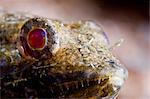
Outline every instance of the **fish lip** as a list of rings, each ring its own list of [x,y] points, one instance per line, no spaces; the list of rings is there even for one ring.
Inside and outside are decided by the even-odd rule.
[[[77,73],[77,79],[73,80],[72,79],[70,80],[66,80],[68,81],[64,80],[69,78],[69,77],[65,77],[65,76],[70,74],[64,74],[66,73],[61,74],[59,73],[57,74],[63,78],[62,82],[61,80],[58,80],[52,83],[49,82],[49,83],[48,87],[52,94],[53,93],[61,93],[57,96],[60,97],[62,96],[69,97],[69,95],[73,95],[74,93],[74,91],[72,93],[72,89],[73,90],[75,90],[75,94],[77,91],[77,93],[82,91],[83,90],[89,90],[87,89],[98,85],[103,86],[104,83],[105,85],[108,81],[106,81],[104,82],[105,79],[100,75],[96,73],[98,72],[92,71],[91,76],[87,76],[87,74],[86,70],[84,71],[78,71],[82,73],[78,74]],[[58,79],[59,79],[56,75],[56,74],[51,73],[53,72],[48,72],[50,73],[47,76],[49,75],[49,77],[52,75],[56,76],[53,78]],[[71,74],[76,74],[76,72],[72,72]],[[74,75],[70,75],[70,78],[71,77],[75,76]],[[105,77],[108,79],[106,80],[109,80],[109,77]],[[82,76],[83,77],[79,78],[78,77]],[[59,90],[60,92],[57,91]]]
[[[70,96],[75,94],[76,92],[78,93],[87,89],[90,88],[89,90],[92,88],[90,87],[101,86],[106,86],[108,84],[109,78],[109,77],[104,78],[100,76],[99,77],[89,78],[85,78],[81,80],[71,81],[60,83],[54,83],[50,86],[49,87],[49,88],[53,94],[54,93],[58,90],[54,90],[56,89],[55,87],[59,88],[57,87],[59,87],[61,91],[60,93],[61,93],[60,97],[65,95],[66,97],[70,97]],[[75,90],[75,92],[69,93],[73,90]],[[76,88],[71,89],[72,87],[73,86]],[[99,90],[98,88],[97,90]]]
[[[114,64],[114,66],[108,66],[107,68],[107,66],[100,71],[98,72],[94,70],[89,72],[89,70],[87,73],[87,70],[83,71],[82,70],[83,75],[82,79],[66,81],[62,82],[60,81],[59,83],[59,81],[54,83],[50,85],[49,86],[49,90],[51,90],[51,94],[53,89],[55,94],[57,91],[58,90],[54,90],[59,87],[59,91],[60,89],[61,91],[59,95],[59,97],[63,96],[68,97],[68,95],[72,95],[75,93],[71,93],[69,94],[70,89],[71,91],[72,85],[78,84],[77,85],[81,88],[75,88],[77,89],[73,88],[78,92],[80,92],[82,88],[82,90],[88,90],[89,87],[100,86],[100,87],[103,86],[103,85],[100,80],[104,77],[108,77],[108,81],[103,84],[106,84],[107,82],[107,85],[112,85],[110,84],[114,85],[112,87],[113,91],[115,91],[115,92],[112,97],[115,96],[113,97],[117,96],[121,88],[121,87],[124,83],[124,81],[127,77],[127,69],[125,68],[121,65]],[[106,69],[106,68],[110,70],[108,72],[104,71],[104,73],[105,74],[100,73],[103,72],[101,71]],[[112,76],[108,75],[111,72],[115,73]],[[118,82],[116,81],[123,82],[120,84],[115,82]],[[62,76],[65,74],[59,74]],[[90,84],[91,83],[94,83],[94,85]],[[87,83],[88,81],[90,82],[89,84]],[[62,89],[62,85],[63,87],[65,89]],[[98,95],[95,97],[99,97],[99,95]],[[76,72],[72,72],[72,74],[74,73]],[[83,86],[87,86],[85,87],[81,87]],[[91,73],[91,74],[88,73],[92,72]],[[79,75],[77,76],[82,76],[80,75]],[[84,82],[85,80],[86,84]],[[83,85],[82,84],[83,81]],[[99,90],[98,88],[97,90]],[[109,67],[111,68],[108,68]],[[116,71],[113,71],[114,70]],[[88,74],[90,75],[87,75]],[[56,78],[57,80],[57,77]],[[66,94],[63,94],[64,93]]]

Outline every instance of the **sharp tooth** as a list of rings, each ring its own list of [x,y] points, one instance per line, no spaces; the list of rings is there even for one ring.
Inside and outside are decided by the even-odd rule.
[[[89,79],[87,79],[87,86],[89,86]]]
[[[83,81],[81,81],[81,86],[84,87]]]
[[[68,82],[67,84],[66,82],[65,86],[68,91],[69,89]]]
[[[101,80],[99,77],[98,82],[99,85],[101,81]]]
[[[51,92],[54,93],[53,89],[54,88],[50,87]]]
[[[78,89],[78,82],[75,82],[76,89]]]
[[[59,86],[62,92],[63,92],[63,89],[61,84],[59,84]]]

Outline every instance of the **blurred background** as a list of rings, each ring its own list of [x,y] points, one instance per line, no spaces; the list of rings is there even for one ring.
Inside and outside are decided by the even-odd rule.
[[[129,72],[129,76],[122,89],[117,99],[150,99],[150,33],[149,28],[150,30],[149,19],[149,0],[0,0],[0,9],[5,9],[9,11],[26,12],[36,15],[37,15],[50,18],[58,19],[60,20],[69,22],[81,20],[92,20],[96,22],[97,23],[101,24],[104,30],[107,34],[110,42],[110,45],[112,45],[120,39],[123,38],[125,40],[122,45],[114,50],[114,54],[119,58],[128,70]]]

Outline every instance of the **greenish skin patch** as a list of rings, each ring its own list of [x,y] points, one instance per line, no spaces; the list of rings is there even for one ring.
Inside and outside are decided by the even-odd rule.
[[[127,77],[127,71],[122,65],[119,61],[111,52],[108,47],[108,43],[103,31],[100,26],[99,26],[93,22],[87,21],[80,21],[75,23],[65,24],[59,21],[43,18],[34,18],[35,16],[29,16],[18,14],[3,13],[0,17],[0,57],[1,79],[1,92],[2,98],[6,98],[11,97],[15,98],[18,97],[27,98],[31,97],[38,98],[105,98],[115,98]],[[47,32],[53,34],[49,34],[47,48],[50,50],[37,51],[39,55],[38,57],[34,57],[28,53],[24,53],[24,50],[19,50],[22,48],[22,44],[19,38],[21,33],[25,33],[21,29],[27,29],[32,26],[47,29]],[[25,28],[25,24],[29,24]],[[42,25],[40,23],[42,19]]]

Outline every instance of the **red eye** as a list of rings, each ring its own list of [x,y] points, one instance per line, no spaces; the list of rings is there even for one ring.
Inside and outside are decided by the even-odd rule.
[[[59,45],[58,32],[57,34],[53,27],[51,23],[51,20],[49,20],[42,18],[32,18],[30,19],[26,22],[25,22],[21,28],[20,35],[20,43],[19,43],[23,50],[24,57],[25,56],[29,56],[33,57],[37,59],[44,59],[44,58],[46,59],[51,57],[53,52],[58,49]]]
[[[40,50],[44,48],[46,44],[46,40],[47,36],[46,38],[47,35],[45,30],[43,29],[35,29],[33,30],[28,33],[27,40],[29,47],[34,50]]]

